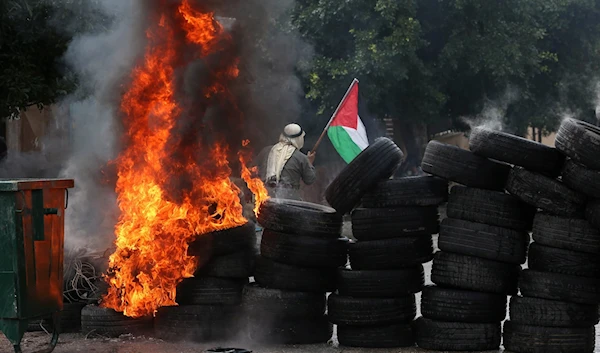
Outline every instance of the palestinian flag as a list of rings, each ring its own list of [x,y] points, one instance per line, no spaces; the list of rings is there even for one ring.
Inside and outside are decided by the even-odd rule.
[[[337,151],[344,160],[349,163],[363,150],[369,145],[368,139],[365,127],[359,116],[358,111],[359,81],[355,79],[352,83],[345,97],[344,97],[332,119],[329,127],[327,131],[329,138]]]

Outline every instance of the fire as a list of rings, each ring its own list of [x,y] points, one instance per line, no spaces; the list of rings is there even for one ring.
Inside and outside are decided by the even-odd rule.
[[[194,9],[187,0],[183,0],[176,10],[165,5],[158,24],[147,29],[148,44],[143,62],[132,73],[130,86],[122,98],[121,104],[126,132],[126,146],[115,162],[118,173],[116,189],[120,211],[120,218],[115,228],[116,250],[109,258],[109,272],[105,277],[110,287],[101,304],[133,318],[153,314],[159,307],[175,305],[176,287],[181,280],[193,276],[198,259],[187,255],[188,243],[201,234],[243,225],[248,221],[243,217],[238,188],[230,180],[231,171],[228,161],[229,148],[226,143],[189,142],[189,138],[178,133],[178,120],[187,111],[176,98],[176,70],[188,64],[184,60],[196,60],[221,51],[224,42],[232,40],[211,13]],[[212,74],[212,80],[200,94],[208,98],[218,96],[228,104],[232,97],[227,90],[228,84],[238,76],[238,60],[234,58],[224,67]],[[267,196],[261,181],[253,177],[240,151],[243,176],[252,191],[257,193],[257,207]],[[195,58],[185,59],[180,56],[180,51],[194,47]]]

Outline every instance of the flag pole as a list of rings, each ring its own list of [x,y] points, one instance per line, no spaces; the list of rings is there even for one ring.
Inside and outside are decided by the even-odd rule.
[[[312,149],[311,152],[315,152],[319,146],[332,122],[335,117],[340,109],[343,103],[349,94],[353,86],[357,83],[359,83],[358,79],[354,78],[354,79],[349,87],[347,91],[334,112],[329,121],[325,127],[316,143]]]

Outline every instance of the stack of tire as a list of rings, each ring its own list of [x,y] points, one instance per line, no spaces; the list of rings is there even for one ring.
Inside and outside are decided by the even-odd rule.
[[[437,204],[443,202],[447,194],[447,184],[435,178],[413,178],[388,180],[402,162],[402,152],[391,140],[383,138],[377,140],[353,160],[330,185],[326,191],[326,199],[341,215],[352,211],[352,221],[353,237],[358,240],[349,245],[349,256],[351,268],[339,268],[337,275],[338,291],[328,297],[328,317],[337,327],[337,338],[341,346],[381,348],[405,347],[414,346],[414,336],[411,324],[416,314],[415,293],[420,292],[424,283],[423,263],[431,260],[433,252],[431,234],[437,231],[438,223]],[[354,209],[361,201],[364,207]]]
[[[325,308],[326,294],[335,290],[335,270],[347,262],[347,239],[341,239],[342,217],[332,208],[300,201],[280,199],[272,199],[263,203],[259,211],[258,221],[264,229],[260,245],[260,254],[257,258],[254,276],[255,283],[251,283],[244,288],[242,307],[246,318],[246,333],[253,342],[284,344],[307,344],[328,342],[332,335],[332,326],[328,321]]]
[[[598,311],[597,306],[600,302],[600,259],[597,255],[600,250],[600,234],[597,228],[584,219],[584,207],[588,200],[588,218],[591,223],[598,222],[598,218],[594,216],[594,199],[600,197],[600,128],[572,119],[565,119],[558,131],[555,144],[557,150],[569,158],[564,164],[560,179],[555,178],[559,173],[563,157],[557,153],[536,156],[535,160],[546,166],[545,175],[530,169],[516,168],[512,170],[506,187],[509,192],[539,209],[533,224],[533,241],[529,249],[528,270],[524,271],[519,281],[521,297],[513,297],[510,304],[510,320],[504,324],[504,345],[507,350],[522,353],[593,353],[595,343],[595,326],[598,322]]]
[[[204,235],[189,245],[188,255],[196,256],[201,261],[194,277],[183,280],[177,289],[176,301],[179,306],[163,307],[158,310],[155,319],[154,327],[156,335],[160,338],[173,341],[186,340],[202,342],[231,339],[240,330],[239,321],[242,316],[241,305],[243,289],[252,274],[257,251],[255,243],[255,225],[251,221],[241,226]]]
[[[493,137],[505,137],[484,129],[474,129],[471,138],[471,151],[433,141],[427,147],[421,167],[426,172],[459,184],[452,187],[447,206],[447,218],[442,220],[438,241],[439,252],[434,255],[431,280],[436,286],[428,286],[423,290],[421,306],[422,317],[416,320],[416,340],[419,347],[432,350],[459,351],[498,350],[501,342],[501,324],[506,316],[507,295],[516,295],[521,264],[525,263],[529,238],[528,231],[531,227],[535,209],[513,196],[506,194],[504,189],[511,166],[500,161],[518,165],[523,162],[505,155],[490,155],[478,146],[478,134],[491,134],[484,142],[492,146],[492,150],[505,153],[519,146],[506,144]],[[522,138],[524,144],[535,143]]]

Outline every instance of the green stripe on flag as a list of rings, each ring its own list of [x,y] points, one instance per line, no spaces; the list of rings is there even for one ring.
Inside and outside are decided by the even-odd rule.
[[[327,132],[330,139],[333,145],[342,158],[347,162],[345,163],[350,163],[356,156],[362,152],[360,148],[351,138],[343,126],[331,126]]]

